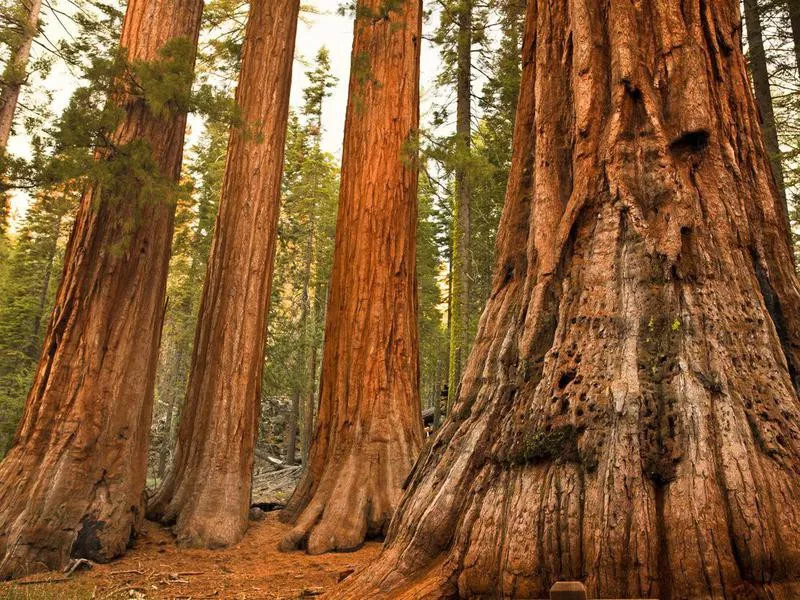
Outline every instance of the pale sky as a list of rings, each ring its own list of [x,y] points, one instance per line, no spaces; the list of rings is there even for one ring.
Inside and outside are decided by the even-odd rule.
[[[308,83],[304,73],[322,45],[326,46],[330,53],[332,69],[339,82],[325,103],[323,121],[325,128],[322,139],[323,149],[340,158],[341,153],[352,42],[352,17],[337,14],[336,3],[329,0],[307,0],[305,4],[315,7],[319,14],[303,14],[298,30],[295,66],[293,76],[291,99],[292,106],[299,108],[303,103],[302,90]],[[57,114],[65,107],[78,82],[62,62],[57,62],[42,86],[54,92],[51,109]],[[433,89],[431,83],[436,75],[439,61],[438,50],[428,41],[423,43],[422,70],[422,118],[431,111],[425,109],[432,102],[425,90]],[[27,194],[12,194],[12,224],[22,216],[28,203]],[[10,152],[23,155],[29,152],[29,140],[27,136],[17,135],[10,140],[9,147]],[[190,117],[187,149],[198,138],[202,128],[202,121],[197,117]],[[46,22],[46,36],[55,42],[66,35],[63,28],[56,22]],[[69,2],[56,0],[55,7],[69,11]],[[34,58],[42,49],[34,46]]]

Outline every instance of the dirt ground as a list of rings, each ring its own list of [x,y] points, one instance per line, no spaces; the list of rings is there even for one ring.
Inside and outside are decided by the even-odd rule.
[[[263,522],[253,522],[244,540],[234,547],[218,551],[182,549],[177,547],[169,530],[155,523],[147,522],[143,535],[123,558],[106,565],[95,565],[90,569],[67,576],[57,572],[41,574],[13,582],[0,584],[0,597],[16,600],[63,599],[67,600],[156,599],[185,600],[218,599],[255,599],[284,600],[324,596],[337,582],[351,571],[365,566],[380,551],[380,543],[372,542],[352,553],[311,556],[300,552],[282,553],[277,550],[279,540],[288,527],[277,520],[277,513],[267,513]]]

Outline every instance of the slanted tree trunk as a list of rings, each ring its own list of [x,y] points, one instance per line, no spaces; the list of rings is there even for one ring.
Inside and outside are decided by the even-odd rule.
[[[761,128],[765,145],[779,192],[785,206],[785,188],[780,148],[774,110],[760,15],[759,0],[744,0],[744,10],[748,44],[748,53],[756,100],[761,118]],[[787,223],[789,218],[787,206],[786,213]]]
[[[800,407],[796,388],[800,357],[800,296],[778,195],[770,171],[739,40],[737,0],[619,3],[531,0],[528,7],[523,59],[524,67],[507,201],[499,232],[497,272],[453,414],[418,464],[378,560],[338,591],[339,598],[542,598],[556,580],[584,580],[592,597],[685,599],[798,598],[800,587]]]
[[[357,4],[349,98],[345,130],[342,178],[322,368],[319,413],[308,467],[282,516],[296,525],[281,543],[284,550],[304,546],[313,554],[358,548],[366,538],[383,534],[400,498],[402,485],[423,443],[419,386],[415,244],[417,215],[416,200],[418,168],[415,143],[419,117],[419,69],[421,34],[421,0],[402,0],[387,7],[382,0],[362,0]]]
[[[42,0],[22,0],[20,10],[21,20],[18,24],[19,28],[18,44],[11,48],[11,54],[0,84],[0,153],[5,152],[10,137],[21,87],[25,80],[33,40],[37,32]]]
[[[18,8],[21,19],[17,26],[20,28],[17,46],[10,48],[11,53],[5,70],[0,78],[0,159],[5,154],[12,129],[15,114],[21,88],[27,77],[27,70],[33,40],[37,32],[42,0],[22,0]],[[8,196],[0,188],[0,235],[4,233],[8,216]]]
[[[200,307],[187,394],[182,414],[173,466],[147,512],[164,523],[172,523],[180,545],[215,548],[239,542],[247,529],[255,444],[257,435],[268,307],[270,296],[291,81],[291,72],[300,0],[257,0],[250,5],[241,72],[236,100],[245,124],[231,132],[225,177],[209,266]]]
[[[457,58],[456,91],[456,135],[455,206],[453,222],[453,250],[451,292],[449,388],[448,412],[451,407],[469,349],[471,338],[470,332],[471,266],[471,192],[468,158],[471,150],[472,42],[472,31],[473,11],[472,0],[460,0],[456,46]]]
[[[37,372],[12,449],[0,467],[0,577],[5,578],[63,566],[71,556],[104,562],[122,554],[141,525],[152,402],[175,205],[172,198],[142,194],[136,186],[112,188],[114,193],[92,183],[83,195],[65,259],[65,268]],[[153,61],[160,58],[159,51],[168,41],[183,37],[196,47],[202,9],[202,0],[129,0],[120,43],[132,61]],[[141,96],[120,95],[115,99],[126,113],[111,139],[116,148],[142,141],[148,144],[161,176],[176,182],[180,171],[186,115],[176,110],[154,116]],[[98,160],[114,160],[111,155]]]

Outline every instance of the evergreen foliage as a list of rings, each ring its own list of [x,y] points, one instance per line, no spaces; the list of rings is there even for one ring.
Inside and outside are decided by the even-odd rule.
[[[0,273],[0,457],[8,450],[23,408],[39,356],[46,326],[60,278],[66,241],[73,221],[76,207],[74,191],[41,193],[31,205],[10,249],[7,261]]]

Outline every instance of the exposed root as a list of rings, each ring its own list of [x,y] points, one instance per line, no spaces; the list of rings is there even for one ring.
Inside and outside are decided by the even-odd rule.
[[[410,468],[411,457],[388,464],[375,455],[375,460],[361,459],[352,454],[343,464],[331,466],[326,472],[305,506],[294,519],[291,515],[293,508],[297,506],[297,497],[284,514],[284,519],[293,521],[294,527],[281,541],[280,548],[284,551],[306,549],[309,554],[321,554],[333,551],[345,552],[358,549],[366,540],[384,536],[402,494],[401,486]],[[308,484],[308,473],[298,487],[299,495]]]

